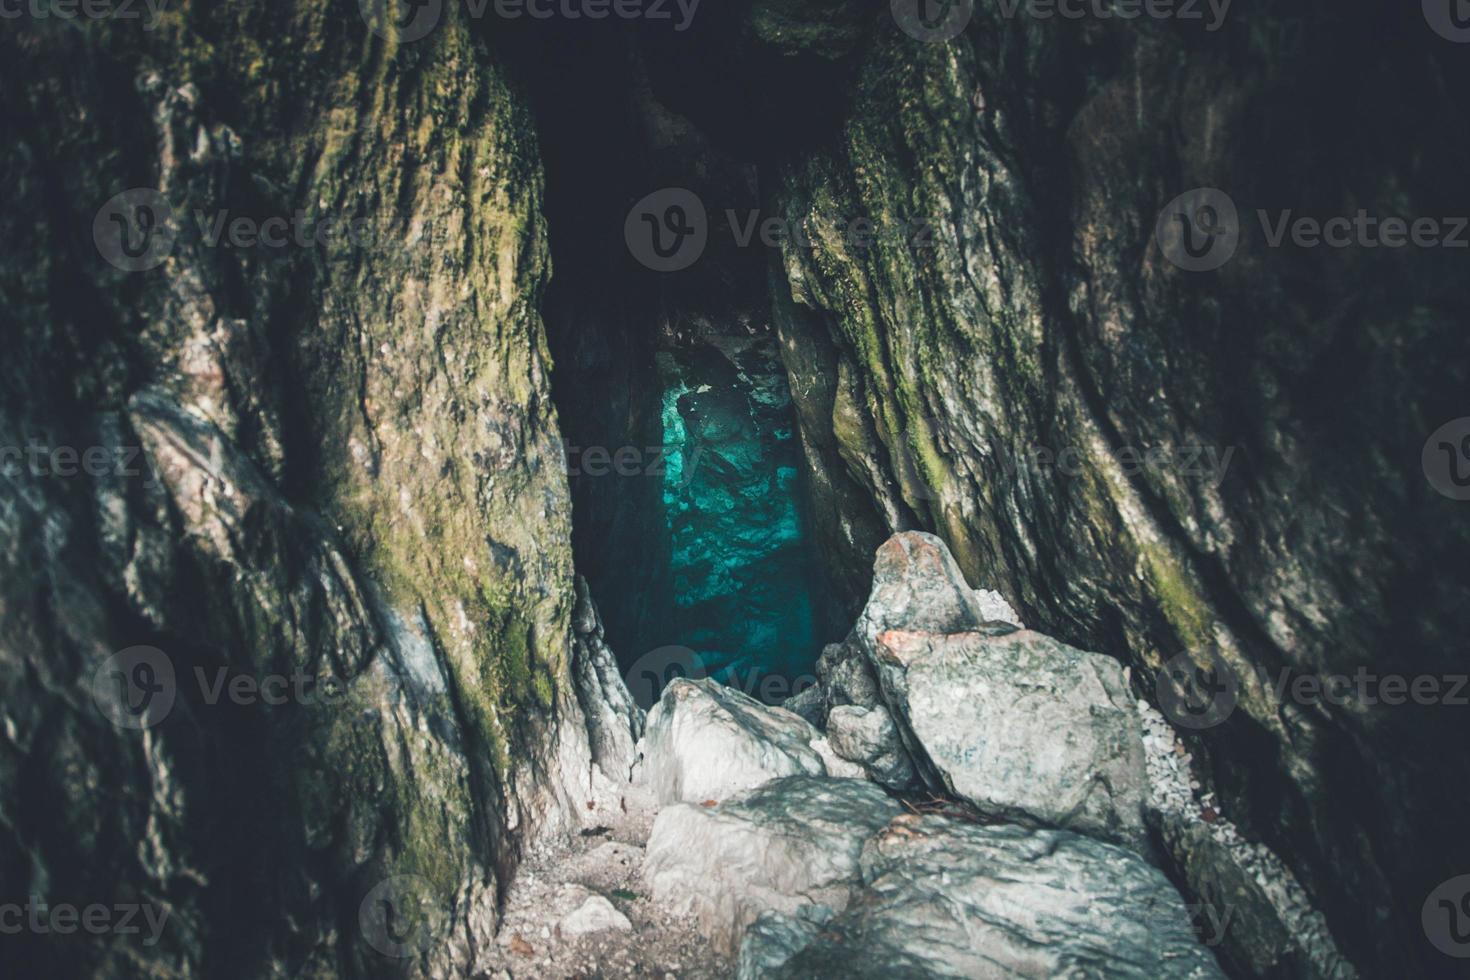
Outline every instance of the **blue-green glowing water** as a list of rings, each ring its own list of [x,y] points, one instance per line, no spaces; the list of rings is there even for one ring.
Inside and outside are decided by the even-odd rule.
[[[805,498],[799,483],[800,452],[785,375],[769,343],[731,342],[723,350],[710,347],[659,354],[663,440],[669,461],[663,475],[662,498],[668,544],[673,613],[660,642],[688,647],[699,656],[698,670],[768,701],[786,697],[809,676],[819,649],[820,568],[806,540]]]

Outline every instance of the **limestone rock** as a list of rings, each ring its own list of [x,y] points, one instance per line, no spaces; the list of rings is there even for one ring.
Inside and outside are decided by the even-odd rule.
[[[636,759],[636,743],[642,732],[646,717],[628,690],[613,652],[605,643],[602,623],[584,578],[578,575],[575,581],[576,601],[572,615],[573,636],[573,682],[586,721],[593,761],[615,780],[627,780]]]
[[[804,905],[791,915],[773,911],[762,913],[746,931],[740,945],[737,963],[737,980],[764,980],[802,950],[814,942],[822,927],[835,913],[830,907],[818,905]]]
[[[816,932],[797,928],[750,930],[747,943],[768,942],[765,976],[775,978],[931,978],[1093,977],[1126,980],[1224,980],[1210,952],[1196,941],[1186,904],[1164,876],[1130,851],[1069,832],[967,824],[943,818],[904,816],[866,843],[860,860],[863,886],[845,910]],[[802,935],[816,933],[812,943],[778,967],[771,964]],[[742,949],[742,961],[755,961],[757,951]]]
[[[721,800],[779,777],[793,775],[859,775],[859,771],[837,758],[812,726],[791,711],[762,704],[740,692],[709,679],[694,681],[680,678],[671,682],[648,716],[638,777],[661,802]]]
[[[1109,658],[1079,651],[1035,632],[1014,630],[997,635],[981,631],[951,634],[890,630],[876,637],[878,672],[885,691],[925,775],[935,788],[964,798],[986,813],[1012,821],[1067,828],[1140,848],[1145,846],[1143,806],[1148,791],[1141,728],[1119,664]]]
[[[827,737],[834,751],[843,758],[859,764],[872,779],[891,788],[901,790],[910,786],[916,775],[913,765],[888,710],[882,705],[866,708],[853,705],[833,707],[827,718]]]
[[[557,927],[563,938],[574,939],[589,934],[607,930],[628,931],[632,929],[631,922],[605,898],[599,895],[593,895],[588,897],[575,909],[560,920]]]
[[[648,843],[644,874],[654,900],[675,914],[693,915],[718,949],[733,953],[745,928],[766,910],[793,914],[804,906],[816,904],[838,909],[846,905],[850,887],[857,883],[859,858],[864,842],[903,810],[874,785],[863,780],[794,776],[771,781],[744,795],[712,807],[681,803],[667,807],[657,817]]]

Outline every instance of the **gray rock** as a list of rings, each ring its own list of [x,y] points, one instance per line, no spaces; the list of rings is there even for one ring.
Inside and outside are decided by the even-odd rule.
[[[572,673],[576,694],[586,720],[593,761],[614,779],[624,780],[628,778],[636,758],[636,744],[645,724],[645,714],[638,706],[626,686],[613,652],[603,640],[603,626],[585,580],[581,575],[575,578],[576,602],[572,615],[573,639]]]
[[[882,784],[898,790],[906,789],[915,781],[916,775],[912,762],[889,712],[881,705],[865,708],[854,705],[843,705],[832,708],[827,719],[827,737],[834,752],[842,758],[861,765],[869,777]]]
[[[816,940],[822,926],[836,914],[830,907],[819,905],[802,906],[793,916],[777,912],[766,912],[760,915],[746,931],[740,945],[737,963],[737,980],[762,980]]]
[[[792,914],[812,903],[841,910],[857,880],[862,843],[904,811],[873,784],[860,780],[796,776],[772,781],[736,799],[714,807],[682,804],[666,807],[656,819],[647,846],[644,874],[653,900],[675,914],[693,916],[718,950],[732,953],[745,929],[764,911]]]
[[[807,688],[798,694],[786,699],[781,706],[797,715],[815,727],[820,727],[825,723],[826,711],[826,698],[822,687],[818,684]]]
[[[834,755],[819,732],[800,717],[785,709],[764,705],[742,693],[707,679],[693,681],[682,678],[672,681],[648,715],[638,779],[647,784],[660,802],[722,800],[775,778],[797,774],[856,776],[862,771]]]
[[[1107,657],[1081,652],[1035,632],[1016,631],[997,636],[978,631],[949,635],[891,630],[876,638],[879,675],[891,705],[934,788],[964,798],[986,813],[1018,822],[1063,827],[1140,848],[1146,847],[1143,811],[1147,782],[1140,725],[1119,665]]]
[[[905,816],[866,843],[860,862],[864,886],[845,910],[821,929],[810,945],[779,966],[769,965],[763,976],[775,978],[988,978],[1040,977],[1223,980],[1224,976],[1210,952],[1197,943],[1186,906],[1167,878],[1130,851],[1069,832],[967,824],[943,818]],[[768,929],[750,934],[752,943],[770,935],[772,961],[801,933]],[[742,958],[756,959],[756,952],[742,950]]]
[[[955,633],[973,630],[996,619],[1019,627],[1019,619],[995,593],[984,593],[970,588],[944,542],[930,533],[906,532],[893,535],[875,554],[872,590],[854,631],[857,644],[872,657],[874,639],[882,631],[893,628],[940,633]]]
[[[1047,637],[990,618],[1000,612],[994,602],[969,588],[943,542],[929,534],[897,534],[878,551],[872,595],[853,632],[875,671],[885,701],[922,779],[934,790],[964,798],[984,812],[1016,822],[1064,827],[1140,848],[1146,847],[1143,810],[1147,787],[1141,728],[1119,664],[1110,658],[1074,649]],[[836,743],[853,748],[848,716],[844,715]]]
[[[872,707],[880,703],[881,695],[872,669],[860,648],[850,638],[843,643],[827,645],[818,661],[817,673],[829,706],[853,705]]]
[[[632,929],[631,922],[605,898],[599,895],[593,895],[588,897],[574,910],[562,918],[558,923],[558,930],[563,938],[573,939],[593,933],[609,930],[628,931]]]

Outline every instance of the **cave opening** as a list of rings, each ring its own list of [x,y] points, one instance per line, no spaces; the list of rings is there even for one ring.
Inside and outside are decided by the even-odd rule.
[[[542,157],[553,276],[542,305],[553,362],[553,390],[565,445],[573,500],[575,561],[599,607],[609,644],[630,676],[647,674],[640,665],[653,662],[657,680],[633,693],[650,704],[669,677],[692,672],[714,679],[776,704],[809,685],[822,645],[841,639],[852,614],[836,601],[812,537],[800,436],[771,312],[772,250],[736,231],[761,210],[759,146],[741,122],[738,136],[721,142],[668,103],[690,97],[682,84],[673,100],[652,74],[644,36],[564,25],[535,25],[510,45],[535,114]],[[695,195],[709,215],[709,236],[697,259],[673,272],[650,268],[629,248],[625,226],[636,202],[670,187]],[[704,104],[734,120],[739,100],[708,92]]]

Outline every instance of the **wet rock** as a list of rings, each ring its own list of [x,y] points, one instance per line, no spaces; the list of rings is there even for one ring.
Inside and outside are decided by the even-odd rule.
[[[638,776],[661,802],[721,800],[779,777],[799,774],[860,776],[858,768],[834,756],[822,735],[800,717],[785,709],[764,705],[738,691],[708,679],[693,681],[681,678],[671,682],[648,716]]]
[[[793,914],[803,906],[817,904],[839,909],[846,905],[849,889],[857,882],[858,862],[863,843],[903,810],[871,782],[795,775],[768,783],[717,806],[679,804],[666,807],[657,817],[648,843],[644,875],[655,901],[676,914],[693,915],[718,950],[733,952],[745,928],[766,910]]]

